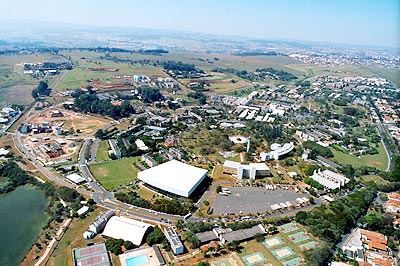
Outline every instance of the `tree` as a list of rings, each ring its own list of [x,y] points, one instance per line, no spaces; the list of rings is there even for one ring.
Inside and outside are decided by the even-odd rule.
[[[72,202],[76,201],[76,200],[81,198],[81,196],[78,192],[73,189],[68,187],[63,186],[58,188],[57,187],[57,192],[60,197],[64,200],[68,202]]]
[[[124,240],[122,239],[107,238],[106,242],[105,244],[107,249],[116,255],[118,255],[122,253],[122,248],[120,247],[124,244]]]
[[[198,262],[197,266],[210,266],[210,263],[207,261],[202,261]]]
[[[296,222],[303,224],[304,224],[304,223],[307,218],[307,213],[304,211],[300,211],[296,213],[295,218]]]
[[[163,100],[164,98],[161,93],[159,89],[155,89],[146,87],[142,88],[139,88],[139,93],[141,94],[142,98],[145,103],[151,103],[157,101]]]
[[[42,95],[49,96],[51,92],[51,89],[48,88],[48,86],[47,82],[41,80],[36,88],[32,90],[32,97],[36,99],[37,98]]]
[[[198,248],[200,246],[200,242],[196,235],[194,233],[190,232],[189,232],[185,234],[185,241],[189,242],[192,249],[193,248]]]
[[[229,250],[235,251],[239,251],[241,247],[240,246],[240,242],[235,240],[227,244]]]
[[[217,194],[218,193],[222,192],[222,188],[219,184],[216,189]]]
[[[262,242],[264,239],[264,235],[262,233],[258,233],[254,235],[254,239],[258,242]]]
[[[314,197],[309,197],[309,200],[310,204],[315,204],[315,200]]]
[[[100,129],[96,131],[94,135],[95,137],[103,140],[106,139],[107,135],[107,132],[101,129]]]
[[[132,249],[136,246],[130,241],[124,241],[123,244],[124,247],[128,250]]]
[[[156,226],[152,232],[147,235],[146,239],[146,243],[150,246],[151,246],[154,244],[160,244],[165,239],[165,235],[163,233],[160,229],[160,228]]]

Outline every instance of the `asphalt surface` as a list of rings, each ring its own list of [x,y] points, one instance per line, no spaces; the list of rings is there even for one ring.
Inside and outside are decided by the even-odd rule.
[[[309,194],[298,193],[291,189],[286,190],[282,189],[268,190],[264,187],[229,187],[228,189],[232,192],[227,196],[221,195],[217,195],[214,199],[212,206],[214,210],[214,215],[218,215],[227,213],[244,214],[252,214],[268,212],[272,211],[271,205],[289,201],[294,206],[298,204],[295,198],[309,197]]]

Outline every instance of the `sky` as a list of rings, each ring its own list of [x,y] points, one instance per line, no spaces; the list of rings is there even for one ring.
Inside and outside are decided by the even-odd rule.
[[[222,35],[232,35],[268,39],[276,39],[314,41],[385,46],[400,48],[400,0],[111,0],[14,0],[12,1],[3,1],[0,19],[18,19],[81,24],[83,25],[118,26],[186,31]]]

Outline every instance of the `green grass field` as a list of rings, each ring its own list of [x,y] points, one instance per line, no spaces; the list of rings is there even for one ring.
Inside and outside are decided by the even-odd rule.
[[[40,80],[46,80],[50,83],[59,76],[45,77],[41,77],[37,78],[27,74],[23,75],[24,68],[21,63],[36,63],[46,61],[65,61],[62,57],[46,53],[39,53],[37,54],[13,55],[0,55],[0,103],[15,104],[20,104],[25,105],[32,101],[31,92],[33,87],[37,86]]]
[[[108,141],[102,140],[101,141],[98,148],[96,156],[97,161],[101,161],[108,160],[110,159],[108,155],[109,146],[107,142]]]
[[[368,182],[373,181],[378,184],[382,184],[387,185],[389,182],[385,180],[379,176],[375,175],[365,175],[367,176],[362,176],[360,179],[363,184],[364,182],[364,184]]]
[[[58,90],[74,89],[87,86],[89,84],[88,80],[97,79],[104,83],[123,83],[122,79],[113,78],[115,76],[123,76],[125,75],[133,77],[133,75],[163,76],[167,76],[157,68],[153,66],[131,65],[124,63],[116,63],[102,58],[104,54],[95,52],[83,51],[64,51],[65,56],[70,56],[76,66],[73,70],[69,71],[65,78],[58,88]],[[88,66],[89,67],[117,68],[120,70],[116,72],[98,71],[87,71]]]
[[[398,69],[379,68],[377,67],[367,67],[366,69],[372,73],[376,75],[380,76],[389,80],[393,82],[398,86],[400,86],[400,70]]]
[[[148,55],[132,53],[108,53],[112,56],[115,56],[121,59],[137,60],[170,61],[181,61],[185,63],[192,64],[203,70],[208,71],[218,67],[223,68],[233,68],[239,70],[244,70],[253,71],[258,68],[271,67],[278,69],[287,71],[298,76],[306,74],[304,70],[291,67],[291,64],[302,64],[297,61],[287,57],[281,56],[254,56],[214,55],[209,55],[185,53],[171,53],[159,55]],[[64,51],[63,54],[70,56],[77,67],[68,73],[65,79],[59,87],[60,90],[77,88],[88,85],[87,79],[98,79],[104,82],[113,82],[112,76],[117,75],[130,75],[141,74],[151,76],[166,76],[159,68],[151,65],[142,66],[138,64],[134,65],[130,65],[123,63],[117,63],[101,58],[105,55],[102,53],[74,50],[76,51]],[[213,90],[222,89],[229,90],[246,86],[247,82],[232,74],[221,74],[225,76],[209,79],[222,82],[214,84],[209,88]],[[119,68],[119,72],[95,72],[87,71],[87,67],[100,67]],[[235,84],[228,82],[222,83],[223,79],[234,79],[240,81]],[[218,60],[213,59],[218,57]]]
[[[155,195],[157,194],[148,189],[143,187],[141,187],[137,192],[137,194],[141,197],[146,200],[149,200]]]
[[[382,143],[379,143],[379,145],[378,149],[379,153],[374,155],[363,155],[359,157],[353,156],[352,155],[341,152],[334,149],[331,149],[334,155],[334,159],[339,163],[343,165],[350,164],[354,167],[368,166],[375,167],[380,170],[385,171],[387,170],[388,160],[388,158]]]
[[[128,184],[133,181],[136,177],[138,172],[137,168],[133,166],[133,162],[137,162],[141,157],[133,157],[131,158],[125,158],[108,162],[93,164],[89,166],[91,172],[98,182],[100,182],[103,187],[108,190],[112,190],[124,185]]]

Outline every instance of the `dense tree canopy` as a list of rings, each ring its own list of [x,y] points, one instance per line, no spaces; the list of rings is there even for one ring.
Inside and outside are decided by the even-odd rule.
[[[342,235],[349,232],[356,225],[359,218],[366,213],[369,207],[372,203],[376,194],[377,189],[375,184],[371,184],[364,189],[355,192],[347,196],[328,204],[323,204],[317,207],[314,207],[311,212],[307,212],[301,211],[296,214],[296,221],[308,227],[314,235],[327,242],[327,247],[318,252],[327,252],[327,250],[332,250],[333,246],[341,240]],[[318,256],[313,253],[308,255],[309,259],[314,260],[320,260],[322,264],[314,263],[309,265],[326,265],[321,261],[329,261],[331,253],[329,251],[327,256]]]
[[[165,236],[159,227],[156,226],[152,232],[147,235],[146,239],[146,243],[150,246],[151,246],[154,244],[158,244],[162,243],[165,238]]]
[[[328,148],[324,147],[320,145],[315,142],[311,141],[304,141],[303,144],[304,148],[312,150],[311,151],[308,158],[312,159],[316,159],[316,158],[318,155],[324,157],[330,158],[334,156],[333,155],[332,151]]]
[[[139,88],[139,93],[141,94],[142,100],[146,103],[151,103],[157,101],[163,100],[164,98],[161,93],[159,89],[158,89],[143,87],[144,88]]]
[[[115,119],[119,119],[123,117],[127,117],[135,112],[135,110],[129,101],[123,101],[121,105],[112,105],[109,100],[104,100],[100,99],[94,94],[85,94],[79,95],[79,96],[75,98],[75,107],[79,110],[83,112],[98,113],[98,114],[107,115]]]
[[[51,92],[51,90],[48,86],[47,82],[43,81],[40,81],[38,85],[35,89],[32,90],[32,97],[36,99],[37,98],[40,96],[49,96]]]
[[[179,61],[179,62],[172,61],[168,61],[163,63],[163,68],[167,70],[171,70],[188,71],[196,71],[195,65],[193,64],[189,64],[183,63]]]
[[[12,191],[18,187],[23,185],[28,184],[36,183],[36,180],[26,172],[19,167],[16,163],[12,161],[7,161],[9,162],[3,163],[0,167],[0,176],[6,177],[8,179],[7,180],[4,185],[0,186],[0,194],[5,193],[11,192]]]

